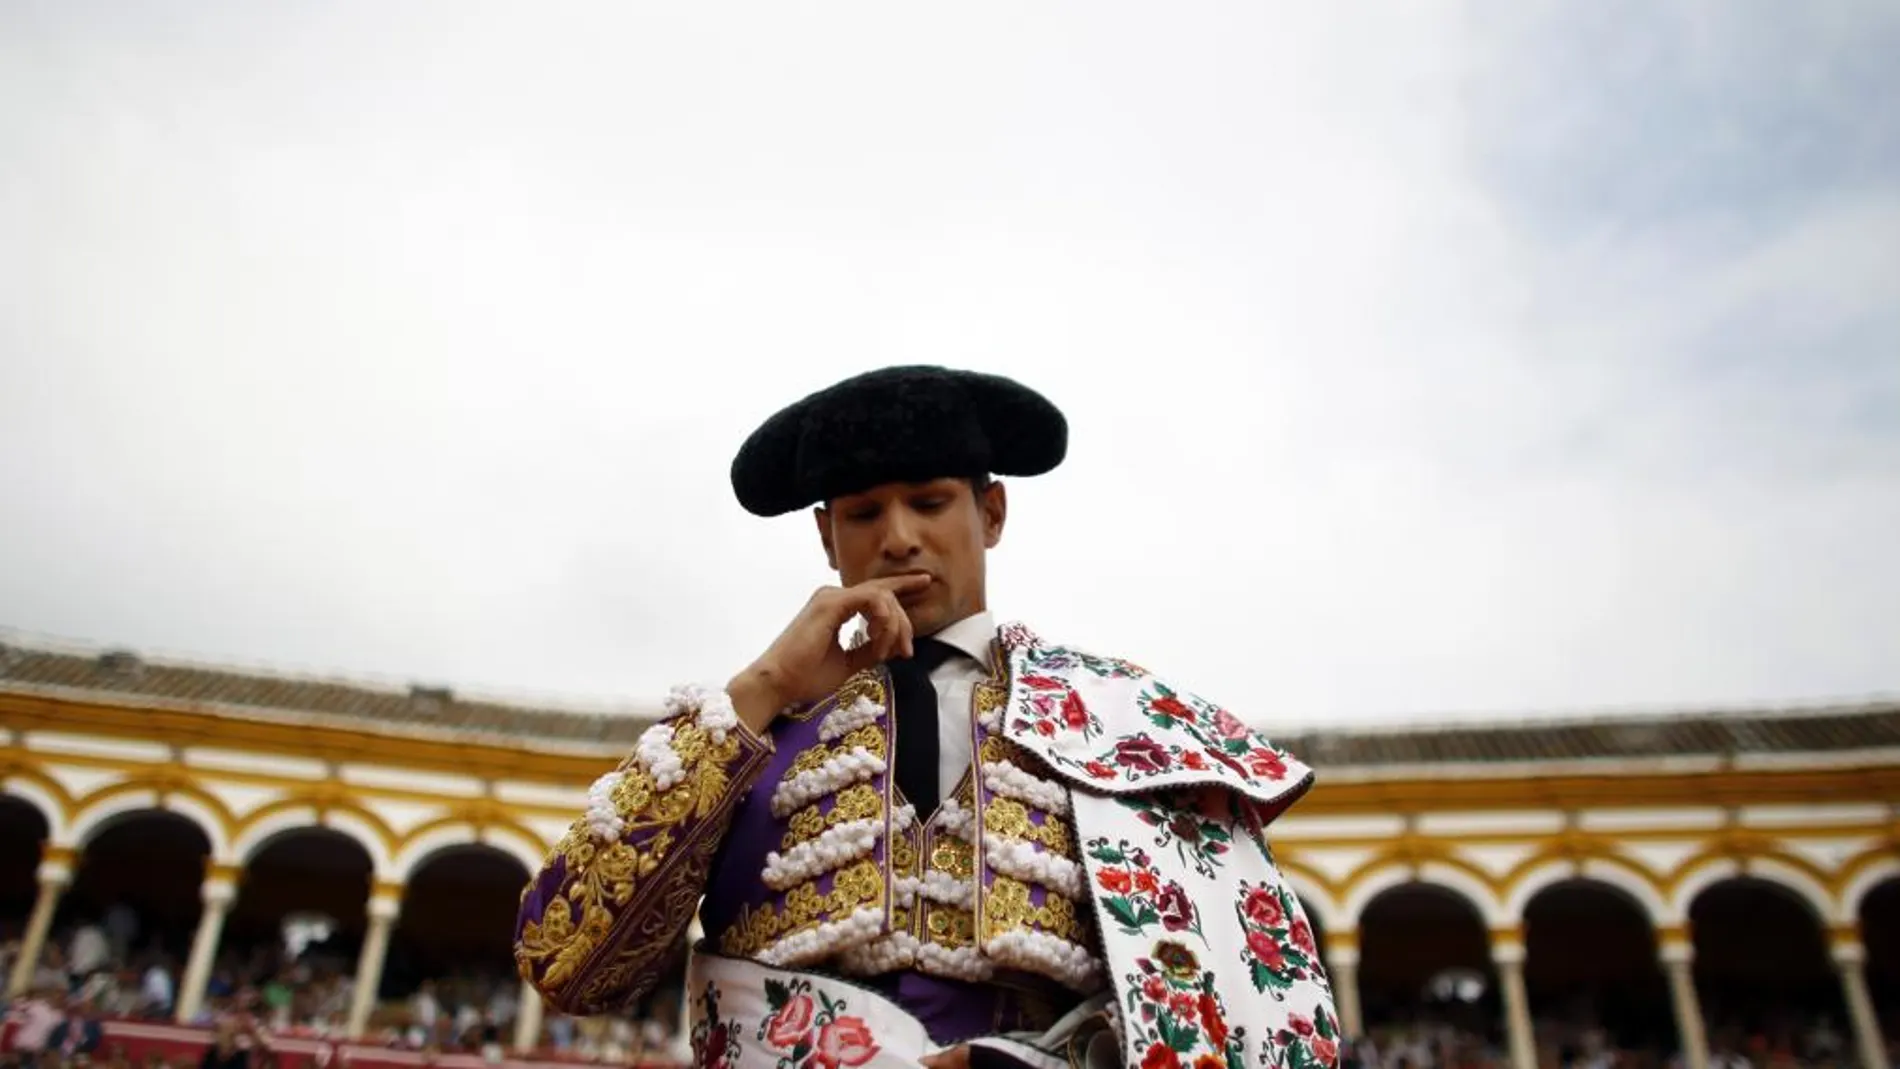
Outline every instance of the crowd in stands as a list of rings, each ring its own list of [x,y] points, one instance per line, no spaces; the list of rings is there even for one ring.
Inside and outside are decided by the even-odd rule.
[[[24,995],[6,1003],[6,1042],[0,1045],[0,1069],[11,1066],[115,1065],[100,1023],[105,1021],[174,1022],[182,964],[161,939],[140,944],[136,917],[117,907],[102,916],[56,930],[47,941]],[[200,1069],[266,1069],[257,1063],[272,1037],[341,1038],[352,1002],[354,962],[319,945],[293,949],[282,942],[224,948],[214,966],[203,1004],[189,1024],[210,1028],[237,1051],[214,1067],[209,1060]],[[377,1002],[362,1044],[433,1053],[472,1053],[494,1062],[513,1051],[521,985],[512,973],[494,967],[422,979],[407,995]],[[575,1018],[546,1011],[539,1045],[543,1057],[594,1064],[678,1063],[688,1059],[676,994],[661,991],[636,1018]],[[11,976],[20,948],[17,921],[0,944],[0,979]]]
[[[1399,1021],[1371,1025],[1366,1036],[1341,1048],[1341,1069],[1496,1069],[1510,1065],[1508,1046],[1501,1027],[1486,1031],[1455,1023],[1446,1015],[1427,1011],[1402,1015]],[[1860,1064],[1851,1038],[1840,1023],[1826,1016],[1785,1013],[1744,1024],[1719,1020],[1709,1029],[1710,1069],[1856,1069]],[[1672,1039],[1622,1040],[1586,1012],[1564,1017],[1539,1016],[1534,1023],[1539,1069],[1681,1069],[1685,1062]],[[1900,1064],[1900,1041],[1889,1050],[1889,1064]]]
[[[103,1021],[172,1022],[181,965],[162,940],[139,943],[137,917],[116,909],[54,932],[32,974],[27,993],[5,1006],[8,1024],[0,1050],[0,1068],[191,1069],[155,1057],[134,1065],[104,1035]],[[192,1023],[209,1028],[215,1038],[197,1069],[281,1069],[269,1048],[273,1037],[340,1038],[353,996],[353,962],[322,944],[275,943],[226,948],[215,964],[204,1005]],[[435,1053],[467,1052],[497,1062],[513,1047],[520,985],[512,973],[470,970],[422,979],[405,995],[377,1004],[364,1042],[386,1048]],[[1347,1069],[1497,1069],[1511,1060],[1493,1008],[1455,1007],[1451,1010],[1386,1010],[1361,1039],[1343,1046],[1340,1060]],[[541,1057],[599,1065],[682,1064],[689,1061],[676,990],[663,989],[640,1014],[624,1018],[545,1016],[540,1043]],[[1747,1024],[1717,1019],[1710,1028],[1711,1069],[1848,1069],[1858,1063],[1842,1024],[1824,1016],[1783,1014]],[[1681,1069],[1672,1036],[1621,1037],[1595,1020],[1586,1006],[1535,1022],[1540,1069]],[[19,948],[17,935],[0,943],[0,977],[10,976]],[[1900,1065],[1900,1043],[1890,1057]]]

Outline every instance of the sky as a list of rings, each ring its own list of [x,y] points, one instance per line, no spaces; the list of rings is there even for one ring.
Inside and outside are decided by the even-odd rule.
[[[684,680],[722,681],[758,654],[828,574],[809,518],[755,519],[732,500],[727,468],[744,435],[780,406],[849,374],[890,363],[944,363],[1014,376],[1059,403],[1071,420],[1070,460],[1050,476],[1012,482],[1010,524],[990,563],[992,607],[1055,640],[1131,658],[1268,728],[1389,724],[1855,699],[1900,691],[1900,73],[1900,7],[1879,0],[1378,5],[887,5],[118,4],[62,1],[0,6],[0,622],[17,640],[48,637],[182,658],[582,705],[643,706]]]

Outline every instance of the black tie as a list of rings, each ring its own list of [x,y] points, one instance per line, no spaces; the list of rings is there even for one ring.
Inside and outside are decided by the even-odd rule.
[[[914,657],[892,659],[887,664],[892,676],[895,703],[896,737],[895,774],[897,787],[917,810],[919,820],[927,819],[938,803],[938,769],[939,751],[937,695],[928,675],[959,652],[943,641],[927,638],[914,640]]]

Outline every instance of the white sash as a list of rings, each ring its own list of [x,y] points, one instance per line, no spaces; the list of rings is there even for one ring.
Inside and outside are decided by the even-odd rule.
[[[916,1069],[922,1058],[944,1049],[930,1039],[923,1023],[885,996],[845,980],[718,955],[695,946],[688,969],[689,1021],[695,1066],[716,1069]],[[1076,1063],[1091,1069],[1118,1064],[1113,1041],[1106,1032],[1085,1030],[1104,1013],[1108,995],[1084,1003],[1041,1036],[1022,1033],[971,1039],[968,1045],[992,1048],[1033,1069],[1071,1069]],[[1088,1037],[1072,1045],[1074,1036]]]
[[[689,1023],[696,1066],[729,1069],[778,1069],[785,1065],[827,1069],[914,1069],[923,1057],[942,1049],[931,1041],[923,1024],[887,997],[845,980],[723,956],[699,947],[694,949],[688,971]]]

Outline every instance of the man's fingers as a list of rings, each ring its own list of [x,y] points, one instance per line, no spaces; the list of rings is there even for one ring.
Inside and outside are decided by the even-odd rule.
[[[867,639],[863,644],[847,652],[847,663],[854,672],[897,657],[907,657],[913,654],[912,628],[908,615],[893,594],[883,590],[863,591],[857,612],[864,618]]]
[[[908,615],[894,595],[887,592],[877,599],[881,607],[881,621],[883,625],[882,660],[897,656],[911,656],[911,626]]]
[[[900,575],[890,576],[865,581],[852,589],[874,588],[884,590],[894,594],[900,594],[922,589],[934,580],[930,575],[922,573],[908,573]]]
[[[967,1069],[970,1061],[970,1053],[967,1044],[921,1058],[921,1064],[928,1069]]]

